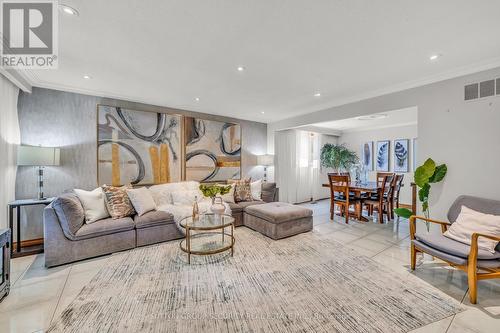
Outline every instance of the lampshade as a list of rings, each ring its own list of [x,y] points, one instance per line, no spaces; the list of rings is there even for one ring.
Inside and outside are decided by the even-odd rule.
[[[60,148],[47,147],[31,146],[19,146],[17,152],[17,165],[22,166],[56,166],[60,165]]]
[[[274,164],[274,155],[267,154],[265,155],[258,155],[257,158],[257,165],[266,166],[270,166]]]

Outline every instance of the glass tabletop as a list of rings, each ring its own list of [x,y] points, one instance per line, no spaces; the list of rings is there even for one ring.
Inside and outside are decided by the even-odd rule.
[[[208,230],[219,229],[227,227],[234,223],[234,219],[232,216],[224,214],[214,214],[208,213],[210,214],[204,214],[200,215],[198,219],[193,220],[192,216],[184,217],[180,222],[180,226],[184,228],[188,227],[194,230]]]

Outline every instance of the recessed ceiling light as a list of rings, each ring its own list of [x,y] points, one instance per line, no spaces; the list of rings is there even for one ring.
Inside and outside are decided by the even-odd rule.
[[[322,94],[318,92],[314,94],[314,97],[320,97],[321,95]]]
[[[91,76],[87,75],[84,75],[83,78],[87,80],[91,79]]]
[[[357,120],[371,120],[382,119],[387,117],[387,114],[371,114],[373,115],[369,115],[356,117]]]
[[[261,114],[265,114],[265,112],[263,111],[261,111]]]
[[[429,57],[429,58],[431,61],[435,61],[436,60],[442,56],[441,54],[434,54]]]
[[[240,73],[241,72],[245,70],[245,67],[242,66],[238,66],[240,67],[237,67],[237,69]]]
[[[200,101],[200,99],[201,98],[197,97],[196,96],[195,101],[199,102],[197,101]]]
[[[63,4],[61,4],[60,7],[61,10],[65,13],[69,15],[78,16],[79,14],[79,12],[75,9],[67,5]]]

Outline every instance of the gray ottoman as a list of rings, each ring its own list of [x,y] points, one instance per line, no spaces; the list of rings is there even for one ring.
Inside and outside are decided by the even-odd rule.
[[[249,206],[244,209],[244,225],[273,239],[279,239],[295,235],[301,233],[311,231],[313,226],[312,210],[303,207],[281,202],[272,202],[264,204]]]

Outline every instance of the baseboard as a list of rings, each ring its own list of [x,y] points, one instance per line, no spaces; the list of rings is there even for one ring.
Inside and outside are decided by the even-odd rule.
[[[38,239],[22,240],[21,243],[21,247],[28,247],[32,246],[43,245],[44,243],[44,238],[36,238]],[[13,248],[15,249],[17,245],[17,241],[13,243]]]

